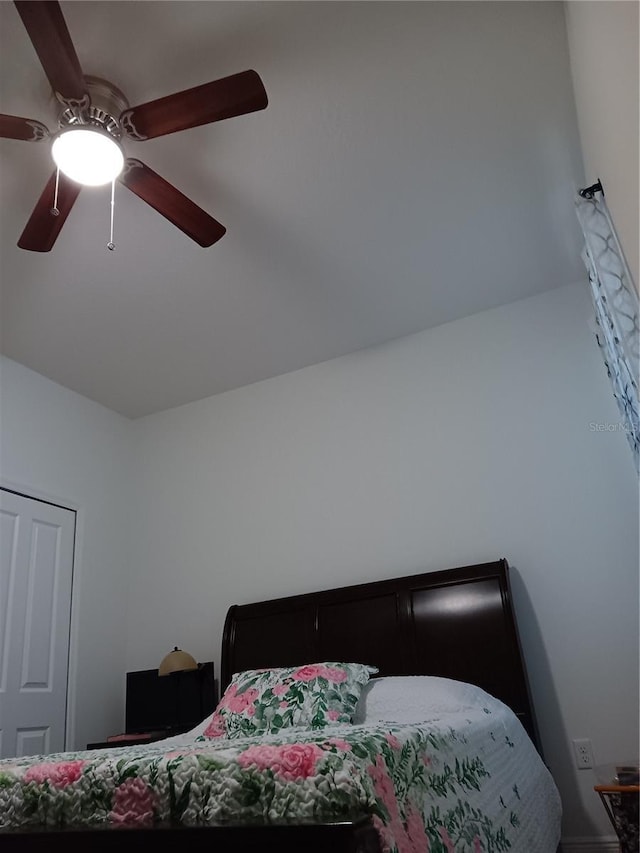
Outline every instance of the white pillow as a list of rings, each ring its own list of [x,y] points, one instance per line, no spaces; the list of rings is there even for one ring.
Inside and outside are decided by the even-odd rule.
[[[455,712],[465,708],[483,706],[487,707],[496,703],[496,699],[477,686],[447,678],[435,676],[386,676],[372,679],[364,688],[360,697],[353,720],[354,724],[385,722],[410,723],[428,721],[434,714]]]

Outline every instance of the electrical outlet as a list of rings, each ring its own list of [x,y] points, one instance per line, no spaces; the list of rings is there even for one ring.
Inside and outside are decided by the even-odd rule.
[[[593,768],[593,760],[592,745],[590,739],[574,739],[573,744],[577,769],[588,769]]]

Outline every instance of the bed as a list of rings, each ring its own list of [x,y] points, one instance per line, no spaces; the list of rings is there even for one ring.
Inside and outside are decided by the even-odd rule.
[[[222,636],[221,701],[215,712],[189,733],[147,745],[0,761],[0,846],[4,850],[44,850],[61,841],[67,850],[133,849],[162,842],[197,845],[212,851],[270,850],[345,853],[468,852],[554,853],[560,840],[561,802],[542,754],[511,598],[508,563],[503,560],[229,607]]]

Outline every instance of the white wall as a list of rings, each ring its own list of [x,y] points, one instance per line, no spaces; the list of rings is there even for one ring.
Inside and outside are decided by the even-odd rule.
[[[593,787],[592,771],[574,772],[569,738],[591,737],[597,762],[637,754],[638,648],[638,498],[631,453],[618,424],[618,414],[588,322],[589,300],[579,286],[570,286],[390,343],[133,422],[136,457],[136,536],[133,546],[130,631],[137,639],[128,648],[128,668],[150,667],[176,643],[202,660],[218,659],[224,615],[230,604],[506,557],[514,569],[514,594],[545,752],[560,787],[565,807],[564,835],[578,837],[612,833]],[[598,432],[591,424],[614,425]]]
[[[130,466],[130,421],[51,381],[13,361],[2,357],[0,361],[0,483],[77,509],[77,534],[72,611],[72,642],[70,664],[71,703],[68,748],[84,748],[89,741],[102,740],[107,734],[120,731],[123,724],[123,700],[126,640],[128,485]]]
[[[365,351],[131,423],[6,358],[1,360],[0,480],[79,508],[79,531],[72,660],[74,747],[121,729],[123,673],[127,669],[153,667],[173,644],[180,644],[201,659],[218,659],[223,619],[231,603],[506,557],[513,567],[514,594],[545,752],[563,796],[567,838],[610,834],[589,771],[574,772],[567,742],[574,737],[591,737],[597,763],[637,755],[638,659],[638,496],[632,461],[599,355],[588,328],[589,300],[575,285]],[[130,517],[137,533],[132,543],[126,537]],[[591,424],[614,427],[595,432]]]
[[[565,5],[568,38],[578,120],[587,184],[602,180],[608,204],[624,251],[637,287],[640,286],[639,267],[639,56],[639,3],[626,0],[569,0]]]

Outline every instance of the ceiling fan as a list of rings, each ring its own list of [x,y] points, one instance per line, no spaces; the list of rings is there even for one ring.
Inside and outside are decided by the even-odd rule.
[[[139,159],[125,157],[121,139],[141,141],[267,108],[268,100],[262,81],[256,71],[248,70],[132,107],[122,93],[108,81],[83,75],[65,20],[57,0],[15,0],[14,4],[21,18],[60,107],[57,132],[51,133],[43,122],[16,116],[0,114],[0,137],[37,142],[50,140],[56,168],[47,183],[18,241],[20,249],[42,252],[50,251],[83,186],[109,183],[116,179],[201,246],[209,247],[227,232],[224,227]]]

